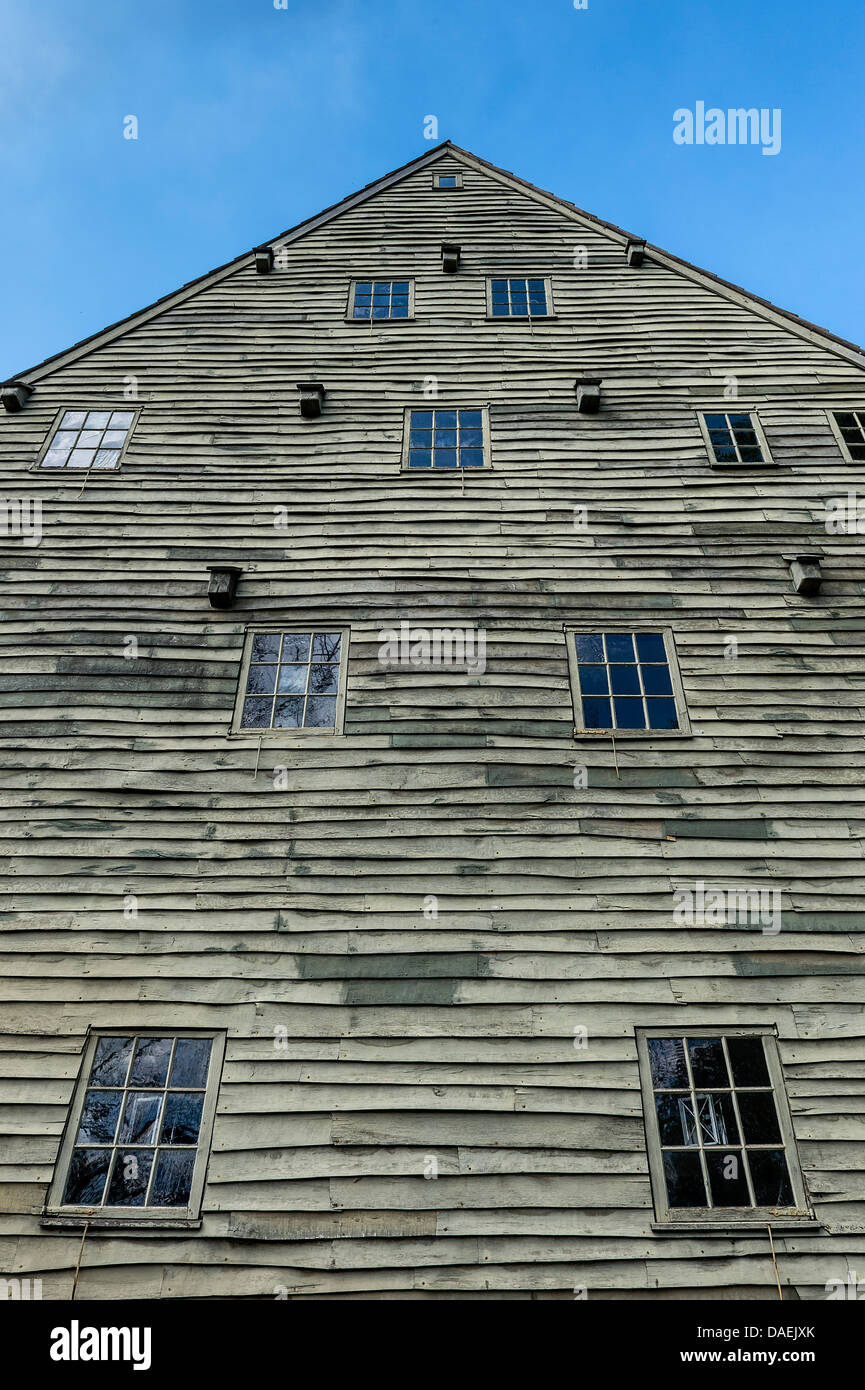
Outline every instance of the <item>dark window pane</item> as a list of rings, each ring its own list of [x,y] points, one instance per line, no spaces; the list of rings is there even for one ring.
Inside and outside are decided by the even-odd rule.
[[[275,665],[251,665],[249,669],[247,687],[247,694],[258,695],[273,693],[275,684],[277,668]]]
[[[161,1093],[129,1091],[127,1098],[118,1142],[128,1144],[151,1144],[156,1142],[156,1123],[163,1099]]]
[[[835,412],[835,418],[838,424],[844,428],[854,428],[856,425],[856,418],[853,413]],[[64,425],[67,419],[64,418]]]
[[[456,176],[452,175],[440,175],[438,181],[439,188],[451,188],[456,187]]]
[[[614,703],[616,718],[616,724],[619,729],[640,729],[646,727],[645,716],[642,699],[637,699],[625,697],[616,697]]]
[[[125,1081],[134,1038],[130,1037],[103,1037],[98,1040],[89,1084],[101,1086],[122,1086]]]
[[[437,449],[455,448],[457,443],[457,433],[456,428],[440,429],[437,428],[436,432],[435,443]]]
[[[647,703],[649,722],[649,727],[655,729],[673,729],[679,727],[675,701],[671,699],[648,698]]]
[[[785,1156],[782,1150],[749,1150],[748,1157],[757,1205],[761,1206],[778,1207],[790,1207],[795,1205],[795,1199],[789,1177]]]
[[[644,689],[647,695],[663,696],[672,695],[672,684],[669,669],[665,666],[658,665],[654,666],[643,666],[641,669]]]
[[[687,1143],[683,1128],[679,1101],[679,1097],[665,1093],[655,1095],[655,1100],[659,1131],[660,1143],[664,1146],[681,1146]]]
[[[579,666],[579,673],[580,685],[582,693],[592,695],[608,695],[607,669],[602,666]]]
[[[454,410],[435,410],[435,426],[437,430],[445,428],[455,428],[457,423],[457,412]]]
[[[129,1079],[129,1086],[146,1087],[160,1087],[165,1085],[172,1048],[173,1039],[169,1037],[142,1037],[138,1039]]]
[[[511,310],[512,316],[528,316],[528,306],[525,299],[520,299],[516,297],[512,299],[512,306]]]
[[[706,414],[705,419],[707,426],[710,430],[726,429],[726,418],[724,415]]]
[[[270,699],[252,698],[244,701],[241,723],[243,728],[266,728],[270,726],[272,703]]]
[[[634,662],[635,657],[632,633],[621,633],[619,634],[605,634],[607,658],[610,662]]]
[[[198,1138],[204,1099],[203,1093],[171,1092],[167,1094],[162,1124],[160,1142],[174,1145],[195,1144]]]
[[[735,1144],[740,1144],[740,1138],[732,1099],[728,1093],[719,1093],[708,1095],[698,1093],[695,1098],[696,1110],[700,1128],[700,1135],[704,1146]]]
[[[494,279],[491,283],[492,292],[494,296],[506,296],[507,288],[507,282],[504,280],[498,280]]]
[[[160,1151],[150,1199],[150,1206],[186,1206],[188,1202],[196,1153],[194,1149],[188,1150],[164,1150]]]
[[[410,421],[412,428],[432,428],[432,411],[423,411],[415,410],[411,412]]]
[[[687,1042],[695,1086],[700,1088],[725,1087],[730,1085],[721,1039],[692,1039]]]
[[[481,429],[482,425],[482,412],[474,410],[461,410],[459,413],[459,421],[461,430],[472,429]]]
[[[283,638],[282,661],[286,663],[306,662],[309,658],[310,635],[306,634],[285,633]]]
[[[279,656],[280,634],[276,633],[258,633],[253,638],[251,661],[258,662],[277,661]]]
[[[88,1090],[82,1111],[76,1143],[82,1144],[111,1144],[114,1140],[123,1093],[118,1090],[104,1091]]]
[[[389,318],[389,307],[386,302],[382,303],[376,300],[373,305],[373,318]]]
[[[459,439],[461,447],[481,448],[483,443],[483,434],[481,429],[470,429],[461,427]]]
[[[637,665],[610,665],[609,670],[611,688],[614,694],[629,695],[640,695],[640,685]]]
[[[706,1150],[706,1160],[713,1205],[717,1207],[751,1207],[750,1199],[741,1151]]]
[[[773,1096],[770,1091],[760,1092],[750,1092],[744,1091],[737,1094],[745,1141],[748,1144],[781,1143],[781,1135],[776,1113]]]
[[[543,296],[545,293],[545,284],[543,280],[531,279],[528,282],[529,293],[537,296]]]
[[[729,415],[729,423],[734,430],[751,427],[751,418],[749,414],[739,413]]]
[[[100,1204],[112,1151],[108,1149],[74,1149],[63,1197],[63,1203],[69,1205],[95,1205]]]
[[[180,1038],[177,1042],[170,1080],[171,1087],[205,1087],[212,1043],[210,1039],[202,1038]]]
[[[492,312],[493,316],[508,316],[509,312],[509,307],[507,301],[497,300],[493,300],[492,307]]]
[[[144,1205],[154,1153],[154,1149],[136,1149],[126,1150],[120,1149],[117,1153],[105,1205],[136,1206]]]
[[[676,1208],[706,1206],[707,1202],[699,1155],[697,1152],[664,1152],[663,1161],[669,1205]]]
[[[394,296],[407,296],[409,291],[409,282],[393,282],[393,292]]]
[[[765,1057],[762,1036],[751,1037],[728,1037],[727,1044],[735,1086],[770,1086],[770,1080]]]
[[[602,640],[599,635],[589,634],[577,634],[575,639],[578,660],[582,663],[587,662],[603,662],[604,658]]]
[[[861,444],[851,444],[849,447],[849,452],[853,460],[857,461],[861,461],[865,460],[865,445]]]
[[[370,310],[369,303],[363,304],[356,301],[354,308],[354,318],[368,318],[370,315]]]
[[[753,430],[734,430],[736,442],[741,446],[757,446],[757,437]]]
[[[689,1085],[685,1059],[683,1041],[679,1038],[657,1038],[648,1040],[648,1047],[653,1085],[658,1088],[672,1089],[685,1087]]]
[[[737,456],[734,448],[715,445],[714,450],[715,458],[717,462],[737,462]]]
[[[337,690],[339,668],[335,665],[313,665],[310,669],[310,675],[309,690],[311,694],[322,695],[335,694]]]
[[[460,463],[462,467],[479,467],[483,466],[483,454],[482,450],[471,448],[461,449],[460,456]]]
[[[275,702],[273,728],[300,728],[303,714],[303,696],[278,696]]]
[[[729,431],[725,430],[716,430],[710,431],[710,438],[713,444],[717,446],[732,446],[732,437]]]
[[[407,303],[401,300],[398,300],[393,303],[391,315],[394,318],[408,317],[408,307]]]
[[[590,698],[583,697],[582,701],[584,724],[587,729],[608,729],[612,728],[610,699]]]
[[[409,443],[411,448],[430,449],[432,446],[432,429],[421,429],[413,428],[410,432],[410,436]]]
[[[278,690],[281,694],[290,693],[304,693],[306,690],[309,667],[305,664],[301,665],[283,665],[280,669]]]
[[[457,455],[455,449],[448,450],[436,449],[434,457],[436,467],[457,467]]]
[[[356,287],[356,295],[364,295],[369,296],[372,288],[372,282],[357,282]]]
[[[740,450],[741,460],[744,462],[759,462],[763,461],[763,456],[761,450],[757,448],[742,447]]]
[[[431,466],[431,451],[412,450],[409,455],[409,467],[427,467]]]
[[[324,696],[310,696],[307,701],[306,708],[305,723],[307,727],[333,728],[335,724],[336,702],[335,698]]]

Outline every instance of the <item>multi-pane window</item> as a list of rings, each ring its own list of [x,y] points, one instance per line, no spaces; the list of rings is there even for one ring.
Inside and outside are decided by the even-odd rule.
[[[856,462],[865,461],[865,410],[853,410],[832,413],[836,433],[847,455],[851,460]]]
[[[353,283],[352,292],[352,318],[359,320],[380,320],[406,318],[410,317],[410,281],[377,280],[373,281],[360,280]]]
[[[660,1211],[674,1214],[698,1211],[746,1215],[758,1210],[803,1209],[805,1203],[774,1041],[767,1033],[731,1032],[662,1035],[654,1030],[639,1039],[653,1176],[660,1189],[655,1195]]]
[[[482,467],[485,462],[484,427],[483,412],[478,409],[409,410],[407,463],[410,468],[455,468]]]
[[[89,469],[111,469],[117,467],[135,418],[135,412],[130,410],[66,410],[62,416],[41,460],[41,466]]]
[[[578,728],[582,731],[658,731],[687,730],[671,634],[661,632],[617,632],[575,632],[570,634],[572,644],[570,654],[574,679],[574,701]]]
[[[237,727],[241,730],[311,730],[325,733],[337,731],[344,694],[344,672],[347,637],[344,631],[307,630],[290,632],[258,632],[252,634],[242,674],[242,696]]]
[[[510,278],[490,280],[490,314],[495,317],[542,317],[548,314],[548,295],[547,282],[543,279]]]
[[[130,1032],[97,1035],[90,1047],[63,1154],[49,1205],[58,1210],[81,1207],[106,1216],[127,1214],[188,1211],[192,1205],[194,1178],[200,1192],[212,1110],[221,1052],[216,1036]]]
[[[751,413],[732,412],[728,413],[703,413],[702,418],[705,432],[715,463],[738,464],[762,463],[770,461],[767,447],[755,417]]]

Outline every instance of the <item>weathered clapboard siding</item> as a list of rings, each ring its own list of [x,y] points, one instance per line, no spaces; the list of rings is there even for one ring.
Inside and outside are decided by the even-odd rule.
[[[224,1027],[228,1040],[200,1231],[87,1233],[76,1297],[570,1297],[580,1284],[599,1297],[776,1297],[767,1232],[665,1235],[654,1230],[633,1026],[776,1025],[802,1166],[821,1225],[774,1236],[785,1297],[818,1298],[861,1259],[865,1217],[865,991],[862,974],[865,666],[861,537],[825,533],[825,502],[856,486],[862,470],[842,460],[825,409],[865,402],[865,361],[854,352],[652,252],[639,271],[625,267],[622,237],[447,147],[440,167],[463,169],[460,193],[433,192],[424,166],[285,246],[285,266],[258,277],[247,260],[127,330],[49,365],[25,411],[0,421],[0,489],[43,499],[43,543],[5,542],[0,677],[0,861],[6,890],[0,944],[0,1264],[5,1272],[39,1274],[47,1296],[69,1297],[81,1235],[38,1224],[88,1026]],[[638,741],[574,738],[563,625],[629,620],[673,627],[694,737]],[[246,623],[351,624],[346,736],[265,743],[228,737]],[[400,474],[403,412],[435,375],[441,404],[489,405],[493,466],[466,476]],[[142,416],[117,476],[29,471],[59,407],[120,401],[126,376],[137,377]],[[378,631],[399,621],[487,630],[485,674],[382,672]],[[672,920],[673,892],[701,878],[721,887],[745,878],[781,891],[782,931],[688,927]],[[777,466],[736,472],[708,468],[695,410],[721,402],[727,376],[738,377],[741,408],[757,408]],[[485,275],[550,275],[557,318],[532,325],[486,321]],[[366,326],[344,321],[349,278],[361,276],[415,278],[415,322]],[[824,553],[824,586],[817,601],[794,595],[783,555],[815,547]],[[242,565],[237,606],[221,614],[206,604],[207,564]],[[320,421],[300,420],[294,382],[317,375],[329,391]],[[604,379],[600,416],[575,413],[573,378],[594,371]],[[441,275],[441,241],[463,245],[461,273]],[[576,1025],[588,1028],[590,1047],[574,1051]],[[138,897],[138,919],[122,916],[127,893]],[[139,659],[124,659],[126,635],[138,637]],[[587,529],[574,530],[573,508],[587,507]]]

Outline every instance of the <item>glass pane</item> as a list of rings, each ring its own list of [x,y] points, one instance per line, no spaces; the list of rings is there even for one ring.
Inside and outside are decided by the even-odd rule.
[[[101,1201],[112,1150],[108,1149],[74,1149],[63,1197],[63,1204],[72,1205],[98,1205]]]
[[[444,467],[455,468],[457,465],[457,460],[456,449],[449,450],[435,449],[434,461],[435,467]]]
[[[126,432],[122,430],[107,430],[103,435],[102,443],[105,448],[109,448],[122,449],[126,436]]]
[[[311,694],[322,695],[335,694],[337,690],[339,668],[335,665],[313,665],[310,669],[310,680],[309,689]]]
[[[134,417],[132,411],[115,411],[111,413],[109,424],[112,430],[123,430],[125,433],[131,427]]]
[[[674,729],[679,727],[675,701],[670,699],[649,698],[647,702],[647,706],[649,721],[649,727],[653,729]]]
[[[251,665],[248,672],[247,693],[252,694],[272,694],[275,687],[277,669],[276,665]]]
[[[856,425],[856,418],[853,413],[835,412],[835,418],[840,427],[847,428],[854,428]],[[65,416],[64,421],[65,424]]]
[[[129,1079],[129,1086],[145,1087],[164,1086],[166,1080],[173,1039],[169,1037],[143,1037],[138,1039]]]
[[[616,697],[614,703],[616,718],[616,724],[619,729],[641,729],[646,727],[645,714],[642,699],[637,699],[625,697]]]
[[[587,729],[610,729],[612,725],[611,707],[609,699],[583,697],[582,701],[584,724]]]
[[[726,1087],[730,1085],[721,1039],[689,1039],[688,1047],[695,1086],[702,1088],[719,1087]]]
[[[436,429],[449,428],[455,428],[457,421],[457,415],[455,410],[435,410],[435,423]]]
[[[764,460],[760,448],[742,447],[740,451],[741,458],[743,462],[760,462]]]
[[[737,1097],[746,1144],[768,1144],[781,1142],[781,1135],[776,1113],[772,1091],[752,1092],[737,1092]]]
[[[251,658],[253,662],[277,661],[279,656],[280,634],[276,633],[266,634],[261,633],[254,636],[253,641]]]
[[[635,657],[632,633],[621,633],[619,634],[605,634],[605,638],[607,654],[607,659],[612,662],[634,662]]]
[[[493,316],[508,316],[509,312],[509,308],[506,301],[494,300],[492,304],[492,312]]]
[[[154,1153],[154,1149],[140,1149],[124,1150],[118,1150],[105,1205],[138,1206],[144,1205]]]
[[[134,1038],[128,1037],[103,1037],[98,1040],[90,1077],[90,1084],[102,1086],[122,1086],[125,1081]]]
[[[689,1084],[685,1060],[683,1041],[679,1038],[657,1038],[648,1040],[648,1049],[653,1087],[669,1089],[686,1088]]]
[[[481,450],[472,448],[465,448],[460,451],[460,463],[462,467],[483,467],[483,454]]]
[[[407,296],[409,291],[409,282],[393,282],[393,293],[394,297],[399,296]]]
[[[733,1081],[736,1086],[770,1086],[770,1080],[765,1057],[762,1037],[757,1036],[749,1037],[729,1037],[727,1043],[733,1076]]]
[[[511,312],[512,316],[527,316],[528,312],[527,301],[523,298],[513,298],[512,303]]]
[[[129,1144],[149,1144],[156,1142],[156,1123],[162,1102],[162,1093],[129,1091],[117,1142]]]
[[[412,450],[409,455],[409,467],[431,467],[431,451]]]
[[[368,300],[364,303],[356,301],[354,308],[354,318],[370,318],[370,305]]]
[[[305,665],[297,665],[281,666],[279,676],[279,692],[284,693],[305,693],[308,674],[310,668]]]
[[[529,293],[536,296],[545,294],[545,284],[543,280],[531,279],[528,282]]]
[[[76,1142],[80,1144],[113,1144],[122,1098],[122,1092],[118,1090],[105,1091],[87,1090]]]
[[[275,704],[273,726],[277,728],[295,728],[301,726],[304,700],[302,696],[289,696],[287,697],[277,697]]]
[[[77,430],[83,427],[86,419],[86,412],[70,410],[65,412],[60,422],[59,428],[69,430]]]
[[[65,465],[70,451],[68,446],[59,446],[52,444],[48,451],[43,458],[41,466],[48,467],[61,467]]]
[[[667,658],[663,635],[653,633],[637,633],[635,638],[638,657],[641,662],[666,662]]]
[[[790,1207],[795,1205],[795,1199],[789,1177],[785,1156],[783,1150],[748,1150],[748,1157],[757,1205],[773,1207]]]
[[[191,1093],[177,1092],[167,1094],[162,1126],[160,1142],[174,1145],[195,1144],[198,1138],[204,1099],[203,1093]]]
[[[459,413],[460,430],[475,429],[482,429],[482,415],[480,411],[470,410],[461,410]]]
[[[750,428],[751,424],[751,418],[749,414],[741,413],[729,415],[729,421],[730,425],[735,431],[743,428]]]
[[[579,666],[579,673],[580,686],[582,693],[592,695],[605,695],[609,693],[606,667],[601,666]]]
[[[110,412],[100,411],[91,411],[87,413],[86,426],[89,429],[97,429],[101,430],[105,428],[109,425],[110,417]]]
[[[270,728],[272,705],[271,699],[253,698],[244,701],[241,725],[245,728]]]
[[[695,1100],[701,1138],[704,1146],[734,1144],[741,1143],[731,1096],[727,1092],[710,1095],[697,1094]]]
[[[410,431],[410,438],[409,442],[411,448],[431,449],[432,445],[432,429],[419,429],[415,428]]]
[[[604,660],[602,639],[599,635],[587,634],[577,634],[575,637],[577,656],[580,663],[598,663]]]
[[[170,1080],[171,1087],[205,1087],[211,1049],[211,1040],[206,1038],[179,1038],[176,1045]]]
[[[436,434],[435,443],[437,449],[455,448],[457,441],[457,434],[456,429],[437,429]]]
[[[706,414],[705,417],[706,424],[709,430],[725,430],[727,425],[726,417],[724,415],[710,414]]]
[[[400,299],[394,301],[391,312],[391,316],[395,318],[408,317],[408,306],[406,301]]]
[[[672,696],[672,684],[668,668],[664,666],[659,665],[655,666],[643,666],[641,670],[644,689],[647,695],[666,696]]]
[[[410,417],[411,428],[432,428],[432,411],[412,411]]]
[[[115,468],[119,462],[120,450],[101,448],[96,453],[92,466],[94,468]]]
[[[336,699],[325,696],[310,696],[307,701],[305,723],[307,727],[334,727],[335,721]]]
[[[660,1141],[663,1146],[681,1146],[692,1140],[686,1138],[683,1128],[682,1119],[678,1097],[667,1093],[655,1095],[655,1100],[659,1131]]]
[[[88,448],[96,448],[101,444],[103,431],[86,429],[81,432],[78,441],[78,446]]]
[[[376,300],[373,305],[373,318],[389,318],[389,307],[387,303]]]
[[[461,447],[481,448],[483,444],[483,437],[482,430],[478,429],[469,429],[461,426],[459,439]]]
[[[95,454],[95,449],[80,449],[76,448],[71,452],[67,466],[79,468],[90,468]]]
[[[609,670],[611,688],[614,694],[631,695],[640,693],[640,685],[637,665],[610,665]]]
[[[309,634],[302,634],[286,633],[283,640],[282,661],[287,663],[304,662],[309,660],[309,654],[310,638]]]
[[[713,1205],[717,1207],[750,1207],[751,1204],[741,1151],[706,1150],[706,1160]]]
[[[663,1162],[669,1205],[675,1208],[705,1206],[707,1202],[699,1155],[697,1152],[664,1152]]]
[[[717,462],[737,462],[737,457],[735,449],[731,446],[715,445],[714,450],[715,458]]]
[[[188,1150],[164,1150],[160,1151],[150,1199],[150,1206],[186,1206],[188,1202],[196,1153],[194,1149]]]

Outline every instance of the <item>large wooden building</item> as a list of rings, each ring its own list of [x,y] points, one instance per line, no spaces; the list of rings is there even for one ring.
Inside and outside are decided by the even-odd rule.
[[[2,648],[4,890],[0,1022],[0,1271],[12,1296],[39,1279],[43,1298],[824,1298],[865,1268],[865,1024],[862,969],[865,664],[864,572],[855,494],[865,466],[865,356],[852,345],[447,143],[315,217],[5,384],[0,434],[5,513]]]

